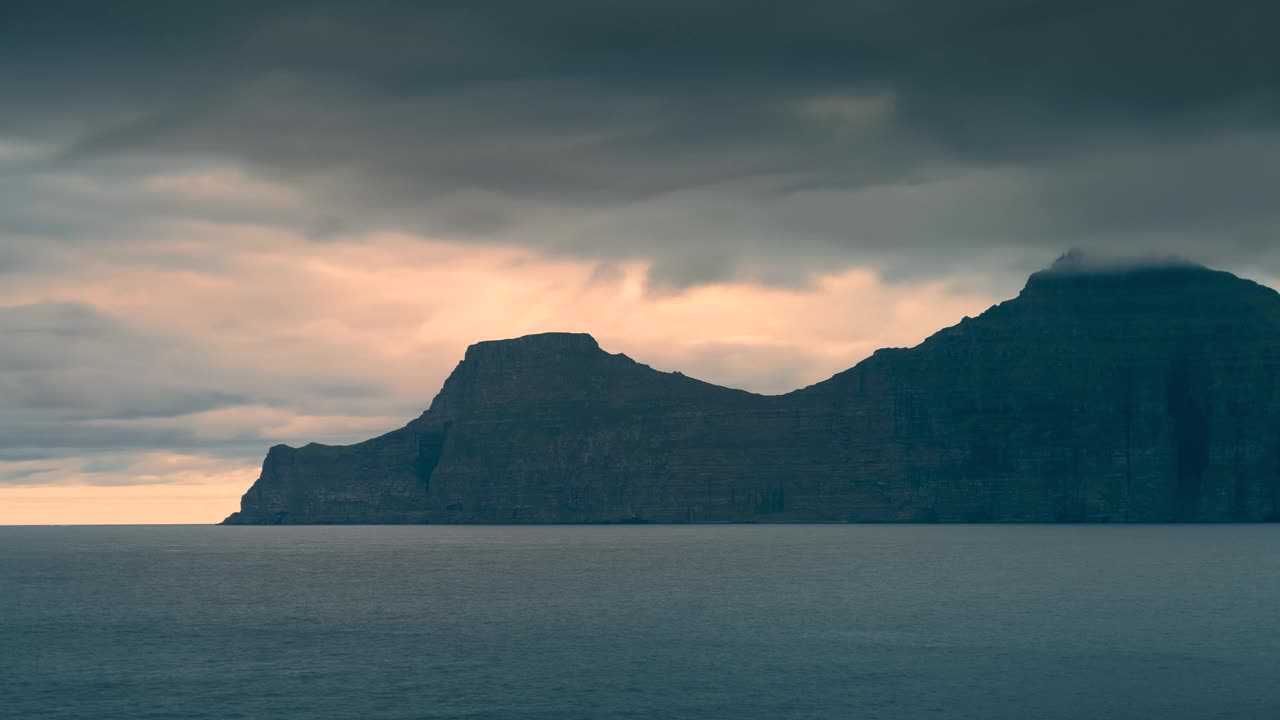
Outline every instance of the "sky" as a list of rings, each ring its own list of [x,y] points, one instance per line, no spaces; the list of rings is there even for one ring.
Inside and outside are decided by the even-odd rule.
[[[0,523],[216,522],[236,508],[271,444],[351,443],[400,426],[423,411],[469,343],[544,331],[589,331],[606,350],[721,384],[774,394],[819,381],[886,346],[906,346],[1018,292],[1026,276],[1068,250],[1184,257],[1275,285],[1280,273],[1280,94],[1280,6],[1255,1],[831,0],[782,3],[584,0],[429,2],[7,2],[0,4],[0,516]]]

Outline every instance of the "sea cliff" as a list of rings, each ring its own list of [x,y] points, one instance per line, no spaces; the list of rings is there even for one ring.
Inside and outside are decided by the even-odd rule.
[[[1280,294],[1250,281],[1183,262],[1098,267],[1069,256],[1031,277],[1019,296],[937,333],[915,348],[882,350],[829,380],[784,395],[765,396],[723,388],[607,353],[589,335],[554,333],[473,344],[425,413],[398,430],[353,446],[273,447],[229,524],[384,523],[789,522],[1213,522],[1277,520],[1280,512]]]

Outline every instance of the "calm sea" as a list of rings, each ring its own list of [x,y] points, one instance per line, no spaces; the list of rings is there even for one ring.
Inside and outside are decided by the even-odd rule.
[[[190,718],[226,719],[595,718],[1047,718],[1280,719],[1280,526],[757,526],[432,527],[120,527],[0,528],[0,717],[17,719]]]

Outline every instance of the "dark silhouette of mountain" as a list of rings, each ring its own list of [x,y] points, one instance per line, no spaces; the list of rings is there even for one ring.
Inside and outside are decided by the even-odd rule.
[[[761,396],[651,369],[620,354],[607,354],[589,335],[552,333],[472,345],[426,412],[399,430],[353,446],[274,447],[229,524],[306,523],[433,523],[1030,521],[1259,521],[1280,519],[1280,294],[1234,275],[1176,261],[1121,265],[1070,254],[1030,278],[1020,295],[930,337],[916,348],[884,350],[824,382],[782,396]]]

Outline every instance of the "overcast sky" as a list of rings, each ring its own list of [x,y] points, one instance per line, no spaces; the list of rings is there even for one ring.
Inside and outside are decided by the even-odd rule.
[[[1019,290],[1026,275],[1071,248],[1138,255],[1178,255],[1269,282],[1280,273],[1280,6],[1263,2],[839,0],[783,3],[574,0],[483,2],[8,2],[0,4],[0,405],[0,522],[215,521],[232,510],[272,443],[352,442],[399,426],[424,409],[469,342],[550,330],[583,331],[647,364],[761,392],[781,392],[822,379],[885,345],[908,345]]]

